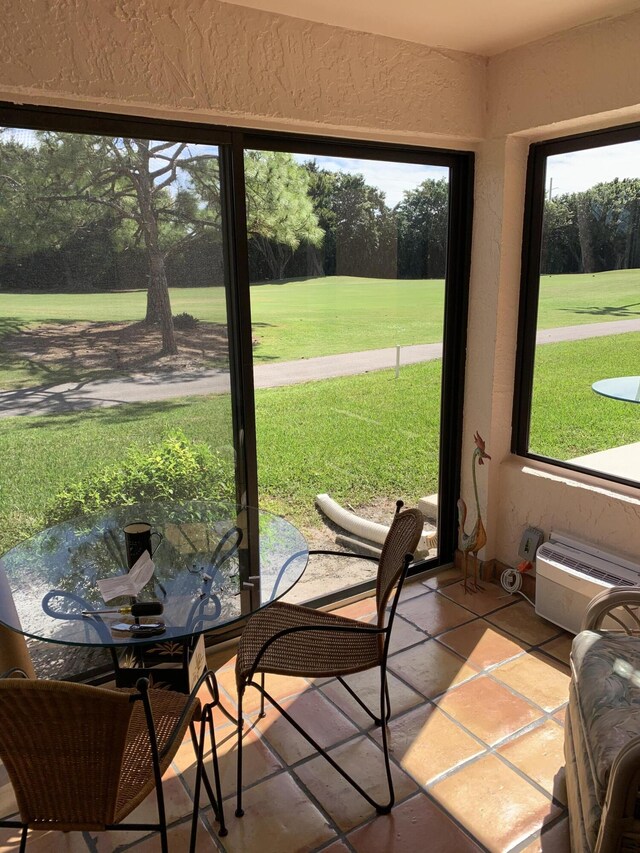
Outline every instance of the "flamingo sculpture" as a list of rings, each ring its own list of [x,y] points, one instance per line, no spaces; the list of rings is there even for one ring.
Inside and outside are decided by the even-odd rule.
[[[476,430],[474,437],[476,446],[472,458],[472,471],[473,483],[476,506],[476,521],[470,533],[465,533],[465,526],[467,515],[467,507],[462,497],[457,501],[460,536],[460,547],[463,554],[463,566],[464,578],[463,585],[465,592],[474,592],[483,588],[478,583],[478,552],[485,546],[487,539],[486,532],[481,518],[476,479],[476,460],[479,465],[483,465],[485,459],[492,459],[485,451],[485,442]],[[468,585],[468,556],[470,552],[474,555],[474,561],[473,584]]]

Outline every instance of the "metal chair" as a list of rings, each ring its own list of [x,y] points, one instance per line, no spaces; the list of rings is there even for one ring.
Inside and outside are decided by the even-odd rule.
[[[388,813],[394,804],[394,793],[390,767],[386,727],[391,712],[386,670],[391,630],[402,585],[423,529],[424,518],[418,509],[400,510],[403,504],[399,500],[394,518],[384,543],[378,565],[376,589],[377,621],[374,625],[297,605],[275,602],[252,616],[246,625],[239,644],[236,666],[236,676],[238,695],[238,775],[236,816],[242,816],[242,734],[243,724],[242,705],[245,688],[254,685],[261,693],[260,715],[264,715],[264,700],[265,696],[310,744],[381,814]],[[336,677],[382,730],[382,741],[389,797],[388,803],[377,803],[292,717],[265,689],[265,673],[312,677]],[[380,713],[377,717],[344,681],[343,676],[373,668],[380,667]],[[387,615],[387,605],[395,585],[396,591]],[[253,679],[258,672],[261,676],[259,683]]]
[[[205,672],[189,696],[168,690],[149,689],[148,679],[140,679],[135,690],[102,688],[67,682],[17,678],[21,671],[13,669],[0,678],[0,754],[15,792],[20,820],[1,819],[0,826],[21,829],[20,853],[26,849],[28,830],[158,830],[162,853],[168,852],[166,818],[161,780],[189,728],[198,754],[190,851],[195,851],[200,787],[204,772],[203,761],[206,727],[211,737],[217,797],[213,799],[210,784],[205,782],[222,834],[226,834],[222,805],[211,705],[201,708],[197,693],[209,673]],[[157,800],[158,823],[121,823],[155,788]],[[200,738],[196,737],[194,723],[201,719]]]

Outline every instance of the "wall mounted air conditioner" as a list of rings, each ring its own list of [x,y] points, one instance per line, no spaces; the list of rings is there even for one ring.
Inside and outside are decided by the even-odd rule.
[[[595,546],[575,540],[563,534],[552,533],[549,540],[538,548],[536,555],[536,585],[535,610],[539,615],[573,633],[577,633],[580,629],[583,616],[590,601],[603,590],[617,587],[640,586],[640,565],[600,549]]]

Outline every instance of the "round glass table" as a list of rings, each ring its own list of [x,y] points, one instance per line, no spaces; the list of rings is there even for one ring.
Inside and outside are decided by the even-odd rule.
[[[44,530],[5,553],[0,560],[0,624],[35,639],[71,645],[117,647],[190,641],[206,631],[226,626],[284,595],[299,580],[308,562],[308,546],[302,534],[286,519],[262,510],[241,509],[221,503],[195,501],[172,504],[148,503],[111,509],[98,515],[78,517]],[[112,628],[115,623],[134,624],[134,616],[120,613],[83,615],[83,611],[125,607],[134,600],[126,596],[104,603],[97,581],[128,574],[123,526],[135,522],[147,522],[160,539],[152,557],[156,570],[138,595],[135,602],[161,602],[162,615],[139,617],[140,624],[162,621],[165,629],[156,636],[140,636]],[[257,547],[249,550],[247,530],[253,530],[252,543],[258,538]]]
[[[597,393],[604,396],[623,401],[640,403],[640,376],[627,376],[600,380],[592,384],[592,389]]]

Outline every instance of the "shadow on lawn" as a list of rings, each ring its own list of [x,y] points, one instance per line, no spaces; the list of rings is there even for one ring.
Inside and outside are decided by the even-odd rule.
[[[591,306],[568,308],[562,308],[558,310],[578,314],[587,314],[595,316],[634,317],[640,315],[640,310],[631,311],[630,309],[640,306],[640,302],[617,306]]]
[[[88,419],[98,419],[101,424],[114,425],[123,424],[131,422],[139,422],[141,418],[159,414],[173,414],[187,409],[193,404],[194,398],[186,397],[172,400],[136,403],[127,403],[110,407],[101,407],[89,406],[71,413],[67,409],[58,413],[54,412],[30,417],[21,417],[12,419],[12,429],[16,430],[20,429],[31,430],[44,429],[49,432],[57,430],[66,430],[71,427],[87,423]],[[197,397],[198,401],[202,401],[203,397]]]

